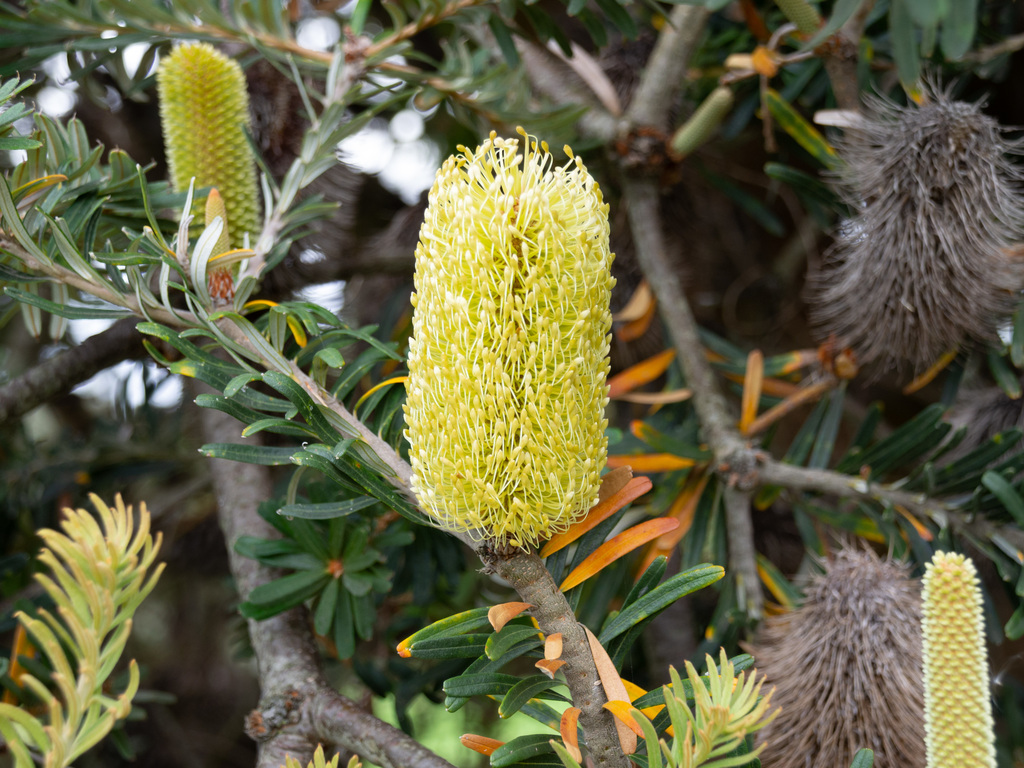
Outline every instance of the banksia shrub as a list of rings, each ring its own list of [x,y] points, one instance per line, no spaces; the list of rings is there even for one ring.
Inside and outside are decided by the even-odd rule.
[[[558,168],[544,145],[491,135],[476,151],[463,147],[443,164],[432,187],[416,253],[413,334],[409,347],[406,415],[413,489],[423,508],[448,528],[467,531],[501,545],[529,545],[567,527],[595,502],[608,444],[605,437],[611,289],[608,210],[598,186],[578,157]]]
[[[989,679],[980,588],[973,562],[961,554],[938,552],[927,566],[923,582],[923,650],[925,701],[925,720],[928,768],[992,768],[996,765]]]
[[[245,131],[249,123],[249,105],[244,76],[239,65],[206,43],[179,45],[163,60],[157,73],[161,117],[172,184],[176,191],[186,191],[193,176],[197,188],[212,186],[217,188],[224,200],[233,245],[241,248],[245,232],[254,236],[260,232],[259,207],[254,159]]]
[[[760,734],[766,746],[761,756],[763,765],[775,768],[804,768],[808,766],[849,766],[859,749],[866,747],[875,751],[875,768],[924,768],[924,714],[920,670],[920,601],[917,583],[908,579],[903,566],[882,560],[871,551],[840,550],[826,566],[826,572],[811,581],[801,608],[766,619],[758,644],[750,650],[776,691],[774,702],[782,708],[779,717]]]
[[[1018,185],[1021,176],[1006,157],[1019,151],[1018,144],[1004,139],[1001,127],[975,104],[953,101],[944,93],[936,91],[925,105],[903,107],[875,99],[865,119],[849,132],[841,151],[846,162],[841,180],[847,201],[857,214],[843,224],[824,270],[818,276],[811,317],[825,334],[835,334],[843,345],[853,347],[859,362],[878,373],[889,367],[923,369],[966,339],[991,340],[998,320],[1012,307],[1012,292],[1021,286],[1021,268],[1006,256],[1004,249],[1024,237],[1024,205]]]

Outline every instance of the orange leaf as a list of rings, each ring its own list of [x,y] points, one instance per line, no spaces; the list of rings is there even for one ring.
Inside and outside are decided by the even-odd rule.
[[[561,591],[566,591],[578,585],[618,559],[646,543],[680,526],[677,519],[661,517],[646,521],[624,531],[603,544],[592,553],[569,574],[560,586]]]
[[[804,349],[773,357],[772,371],[774,376],[784,376],[795,372],[820,361],[819,350],[815,349]],[[788,361],[784,363],[780,366],[778,361],[788,358]]]
[[[597,671],[608,702],[619,701],[629,705],[629,697],[623,682],[610,658],[598,639],[586,626],[582,625],[586,634]],[[632,754],[636,751],[637,741],[635,732],[629,727],[621,723],[616,719],[616,726],[621,746],[625,754]]]
[[[474,734],[465,734],[460,737],[460,742],[465,746],[474,751],[487,756],[491,755],[496,749],[504,744],[504,742],[491,738]]]
[[[753,421],[743,433],[748,436],[756,434],[763,430],[782,417],[804,404],[816,401],[836,384],[834,380],[824,380],[803,388],[796,394],[774,406]]]
[[[578,730],[577,726],[578,720],[581,710],[575,707],[569,707],[563,712],[560,723],[560,733],[564,744],[567,750],[577,763],[582,762],[582,755],[578,745]]]
[[[615,333],[617,339],[622,342],[628,342],[633,341],[643,336],[651,326],[653,320],[657,314],[657,301],[652,301],[643,315],[616,328]]]
[[[529,608],[535,607],[531,604],[523,602],[508,602],[492,606],[488,611],[488,619],[495,631],[500,632],[502,628],[506,625],[508,621],[516,617]]]
[[[653,542],[637,570],[637,574],[642,574],[658,556],[664,555],[669,556],[688,531],[692,525],[698,503],[711,476],[701,473],[695,482],[689,481],[671,505],[665,516],[679,521],[679,527],[663,535]]]
[[[565,660],[559,659],[543,659],[535,662],[535,667],[552,679],[553,679],[556,672],[567,663]]]
[[[696,460],[667,453],[654,453],[650,454],[641,454],[608,456],[606,465],[613,467],[630,466],[634,472],[645,473],[657,473],[671,471],[691,467],[696,464]]]
[[[622,394],[633,390],[656,379],[664,373],[670,365],[676,354],[674,349],[669,349],[630,367],[609,379],[609,397],[614,398]]]
[[[637,286],[624,307],[618,312],[613,315],[613,320],[617,322],[631,322],[644,316],[649,310],[651,305],[655,298],[646,279],[644,279]]]
[[[743,388],[741,415],[739,426],[740,432],[745,432],[749,426],[756,418],[762,390],[764,367],[764,358],[760,350],[754,349],[748,355]]]
[[[692,395],[691,389],[676,389],[658,392],[637,392],[621,394],[616,397],[617,400],[644,405],[656,405],[687,401]]]
[[[562,654],[562,644],[563,642],[561,633],[555,633],[545,637],[544,655],[546,660],[555,660],[560,658]]]
[[[905,386],[902,390],[903,394],[912,394],[918,391],[928,384],[956,358],[959,350],[954,348],[941,355],[935,363],[928,369]]]
[[[617,724],[621,723],[628,727],[636,736],[643,737],[644,733],[642,729],[633,716],[632,713],[633,708],[631,704],[625,701],[617,700],[613,700],[605,703],[602,707],[609,711],[615,716]]]
[[[634,702],[642,696],[646,695],[647,691],[639,686],[622,677],[622,681],[626,688],[630,701]],[[651,720],[666,706],[662,704],[644,708],[640,710],[644,714]]]
[[[905,508],[901,505],[895,505],[896,510],[907,519],[909,523],[913,526],[920,537],[925,541],[931,541],[933,537],[932,532]]]
[[[651,489],[652,484],[649,478],[642,477],[632,479],[621,489],[608,498],[600,501],[592,508],[585,518],[574,524],[563,533],[554,535],[545,545],[540,552],[540,557],[546,557],[562,549],[606,519],[623,507]]]
[[[20,687],[21,678],[26,672],[20,661],[20,657],[34,659],[37,655],[37,650],[23,625],[19,621],[15,628],[8,671],[8,675],[13,682]],[[16,701],[14,693],[5,689],[2,698],[3,703],[15,705]]]
[[[598,503],[603,502],[625,487],[633,477],[632,469],[627,466],[614,469],[606,473],[602,478],[599,490]]]

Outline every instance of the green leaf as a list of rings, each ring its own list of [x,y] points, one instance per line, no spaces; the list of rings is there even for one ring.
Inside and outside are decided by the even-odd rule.
[[[330,632],[334,622],[334,615],[340,592],[340,584],[338,579],[332,577],[321,593],[313,616],[314,630],[318,635],[325,636]]]
[[[843,381],[838,388],[829,394],[827,407],[807,466],[813,468],[823,468],[827,467],[833,451],[836,438],[844,410],[844,404],[847,382]]]
[[[244,439],[264,431],[295,437],[302,439],[316,438],[316,434],[305,425],[286,419],[275,417],[258,419],[245,428],[241,434]]]
[[[517,737],[507,742],[493,752],[490,758],[492,768],[507,768],[532,758],[555,753],[550,744],[553,735],[549,733],[531,734]],[[561,764],[556,761],[555,765]]]
[[[872,750],[867,748],[863,748],[857,752],[851,764],[850,768],[872,768],[874,761],[874,754]]]
[[[475,658],[484,653],[485,644],[490,634],[484,633],[471,633],[456,635],[435,637],[417,641],[410,651],[410,655],[415,658],[436,659]]]
[[[443,690],[447,696],[465,698],[476,696],[504,695],[520,680],[518,676],[494,672],[485,673],[470,673],[457,676],[447,679],[443,685]]]
[[[61,304],[48,300],[24,290],[10,286],[4,288],[4,292],[13,299],[28,305],[37,307],[52,314],[69,319],[118,319],[135,316],[135,313],[128,309],[116,308],[112,305],[100,306],[89,304]]]
[[[863,4],[866,0],[837,0],[832,9],[832,14],[826,24],[810,38],[802,44],[800,50],[807,51],[815,48],[838,31]],[[934,2],[934,0],[920,0],[924,2]]]
[[[203,456],[266,466],[281,466],[291,464],[295,449],[290,447],[277,447],[253,445],[246,445],[234,443],[210,443],[201,447],[199,451]]]
[[[1024,604],[1019,605],[1005,625],[1004,630],[1007,639],[1012,640],[1020,639],[1024,634]]]
[[[316,503],[299,503],[286,505],[278,509],[277,513],[284,516],[316,520],[331,519],[348,515],[377,503],[376,499],[365,496],[357,498],[334,502]]]
[[[840,169],[842,163],[833,147],[825,139],[820,132],[792,107],[776,90],[768,88],[765,97],[769,110],[776,123],[802,147],[825,167],[834,170]]]
[[[994,351],[988,353],[987,358],[989,369],[997,384],[1010,399],[1019,399],[1023,395],[1019,376],[1010,366],[1002,355]]]
[[[914,24],[919,27],[932,27],[941,22],[949,11],[949,0],[904,0],[910,17]]]
[[[26,137],[12,136],[10,137],[0,137],[0,151],[20,150],[26,150],[35,149],[42,146],[42,142]]]
[[[628,39],[633,39],[638,35],[638,31],[635,21],[626,9],[616,0],[597,0],[597,5],[604,13],[612,24]]]
[[[256,620],[264,619],[296,606],[315,595],[333,579],[325,570],[317,571],[301,571],[287,575],[257,587],[250,593],[249,600],[240,606],[240,611],[244,617]]]
[[[920,74],[920,60],[918,46],[910,15],[906,6],[906,0],[892,0],[889,15],[889,31],[893,57],[896,63],[901,83],[908,90],[916,89]]]
[[[1024,501],[1011,484],[1005,478],[993,471],[986,471],[982,477],[982,485],[996,496],[1014,519],[1018,526],[1024,527]]]
[[[724,575],[724,569],[719,566],[702,564],[678,573],[619,613],[602,631],[599,637],[600,642],[604,645],[639,622],[662,611],[679,598],[720,580]]]
[[[941,43],[943,52],[947,59],[958,60],[965,56],[971,48],[976,32],[978,17],[978,0],[951,0],[952,4],[949,13],[943,21],[941,33]]]
[[[489,607],[480,607],[456,614],[437,621],[412,634],[399,644],[398,648],[400,655],[404,648],[413,653],[418,643],[428,639],[456,636],[463,633],[467,633],[490,625],[488,617]]]
[[[511,688],[502,701],[498,708],[499,716],[504,719],[510,717],[517,712],[532,699],[556,686],[565,686],[564,682],[552,679],[543,674],[538,674],[524,678]]]
[[[500,658],[521,644],[531,645],[540,645],[543,641],[540,631],[532,626],[509,623],[500,631],[491,635],[487,641],[485,652],[488,658],[492,660]]]
[[[489,14],[488,25],[499,47],[506,62],[510,68],[518,67],[520,60],[512,35],[499,14],[493,13]]]

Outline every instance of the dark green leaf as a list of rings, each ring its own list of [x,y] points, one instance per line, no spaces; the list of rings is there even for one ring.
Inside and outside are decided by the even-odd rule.
[[[277,513],[285,516],[316,520],[335,518],[345,516],[377,503],[377,499],[363,496],[358,498],[334,502],[316,503],[299,503],[282,506]]]
[[[1018,525],[1024,527],[1024,501],[1011,484],[1005,478],[993,471],[986,471],[982,477],[981,483],[999,499]]]
[[[325,636],[330,632],[334,622],[334,615],[340,592],[340,585],[338,579],[332,577],[321,593],[313,616],[314,630],[318,635]]]
[[[498,659],[520,644],[525,643],[540,645],[543,640],[538,629],[531,626],[509,623],[500,631],[491,635],[486,643],[486,656],[492,660]]]
[[[801,50],[812,50],[840,29],[853,14],[866,0],[837,0],[832,9],[832,13],[825,25],[801,46]],[[916,0],[920,2],[936,2],[936,0]]]
[[[1006,623],[1004,630],[1007,639],[1012,640],[1020,639],[1024,634],[1024,604],[1018,606],[1010,618]]]
[[[1010,399],[1019,399],[1023,395],[1019,375],[1010,367],[1005,357],[995,352],[989,352],[987,358],[989,369],[997,384]]]
[[[470,633],[458,635],[433,637],[418,641],[410,649],[411,656],[416,658],[439,659],[466,658],[476,658],[484,652],[485,644],[490,634],[482,633]]]
[[[203,446],[199,449],[200,453],[208,457],[266,466],[279,466],[291,464],[295,449],[288,447],[277,447],[231,443],[211,443]]]
[[[892,0],[889,15],[889,31],[893,57],[896,63],[901,83],[908,89],[915,88],[920,76],[920,61],[917,41],[905,0]]]
[[[524,678],[511,688],[502,701],[498,708],[499,716],[507,719],[517,712],[532,699],[556,686],[565,686],[563,682],[552,679],[541,673]]]
[[[38,307],[52,314],[69,319],[118,319],[128,317],[133,317],[135,313],[129,310],[108,305],[100,306],[92,304],[60,304],[15,287],[7,286],[4,291],[7,295],[20,302]]]
[[[493,752],[490,759],[492,768],[504,768],[512,766],[535,757],[555,753],[549,742],[553,739],[558,737],[550,733],[530,734],[517,737],[507,742]]]
[[[942,25],[941,36],[941,42],[944,55],[949,59],[954,60],[961,59],[970,49],[976,33],[978,17],[978,0],[951,0],[951,8]]]
[[[331,576],[324,571],[298,571],[257,587],[250,594],[249,599],[239,607],[242,615],[249,619],[261,620],[298,605],[315,595],[331,581]]]
[[[675,575],[625,609],[602,630],[599,639],[604,646],[614,638],[626,631],[635,624],[663,610],[679,598],[720,580],[724,575],[724,569],[719,566],[701,564]]]

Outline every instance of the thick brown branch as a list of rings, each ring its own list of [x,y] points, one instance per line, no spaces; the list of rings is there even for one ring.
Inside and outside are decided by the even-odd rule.
[[[644,74],[627,111],[627,119],[630,125],[636,127],[647,126],[657,128],[664,131],[668,129],[668,116],[671,105],[681,85],[690,58],[704,30],[709,11],[705,7],[690,5],[678,5],[671,13],[668,24],[664,27],[647,63]]]
[[[603,709],[606,699],[584,630],[542,561],[536,555],[520,552],[509,558],[492,557],[487,560],[498,574],[512,585],[523,600],[533,605],[531,612],[546,635],[561,633],[563,638],[562,659],[567,662],[564,669],[574,705],[581,710],[581,720],[591,758],[596,766],[627,768],[632,764],[622,752],[611,713]]]
[[[260,707],[250,715],[246,730],[260,741],[258,768],[278,768],[289,754],[307,763],[317,743],[338,744],[386,768],[452,768],[451,764],[421,746],[407,735],[363,711],[332,689],[320,671],[318,655],[304,609],[293,609],[266,620],[249,622],[250,635],[258,666],[261,689]],[[215,459],[210,463],[217,494],[220,522],[226,541],[231,567],[242,601],[256,588],[281,574],[235,552],[234,546],[241,535],[276,539],[279,534],[256,513],[259,505],[272,494],[271,484],[266,467]],[[237,433],[237,423],[224,413],[203,409],[203,428],[207,440],[223,442]]]
[[[145,353],[139,334],[134,330],[137,320],[129,318],[118,321],[108,329],[67,350],[40,363],[0,388],[0,423],[20,416],[55,397],[68,393],[76,386],[101,371],[123,360],[142,357]]]

